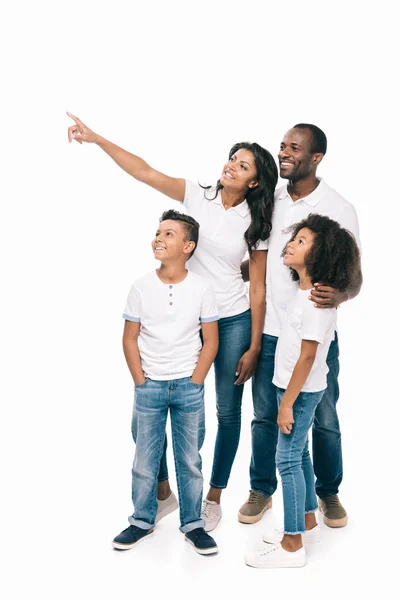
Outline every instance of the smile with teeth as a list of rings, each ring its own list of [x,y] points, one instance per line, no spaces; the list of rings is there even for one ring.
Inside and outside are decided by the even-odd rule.
[[[156,245],[155,250],[158,251],[166,250],[166,248],[158,246],[157,247]]]
[[[225,169],[224,174],[225,176],[229,178],[234,179],[233,175],[228,171],[226,170]]]
[[[292,166],[293,164],[292,162],[286,161],[280,161],[280,165],[281,167],[285,167]]]

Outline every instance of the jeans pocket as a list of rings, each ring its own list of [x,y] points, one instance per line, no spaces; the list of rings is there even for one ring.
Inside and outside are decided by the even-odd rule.
[[[195,386],[199,388],[204,386],[204,382],[200,384],[193,381],[191,377],[190,376],[189,381],[190,383]]]
[[[144,387],[149,380],[149,379],[150,378],[146,377],[144,382],[142,383],[144,384],[136,385],[135,383],[135,389],[139,389]]]

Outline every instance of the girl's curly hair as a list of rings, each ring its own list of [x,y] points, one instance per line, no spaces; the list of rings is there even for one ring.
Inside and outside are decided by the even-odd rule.
[[[359,265],[360,257],[358,246],[352,233],[340,226],[338,222],[320,214],[310,213],[308,217],[290,227],[287,231],[291,231],[292,235],[290,241],[291,243],[301,229],[306,228],[310,230],[314,236],[313,246],[305,256],[305,264],[307,272],[313,283],[323,282],[344,292],[349,286]],[[299,281],[299,276],[295,270],[291,269],[292,280]],[[286,245],[281,255],[284,256]]]

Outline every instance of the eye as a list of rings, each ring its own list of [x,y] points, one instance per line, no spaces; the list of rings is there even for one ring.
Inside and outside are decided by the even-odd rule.
[[[167,232],[167,236],[172,236],[173,235],[172,232]]]
[[[241,168],[246,171],[248,170],[248,167],[242,164],[241,163]]]

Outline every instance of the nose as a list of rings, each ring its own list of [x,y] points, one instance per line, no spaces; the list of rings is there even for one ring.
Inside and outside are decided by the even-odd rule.
[[[290,149],[287,147],[281,149],[278,155],[278,158],[281,159],[287,158],[291,158],[291,156]]]

